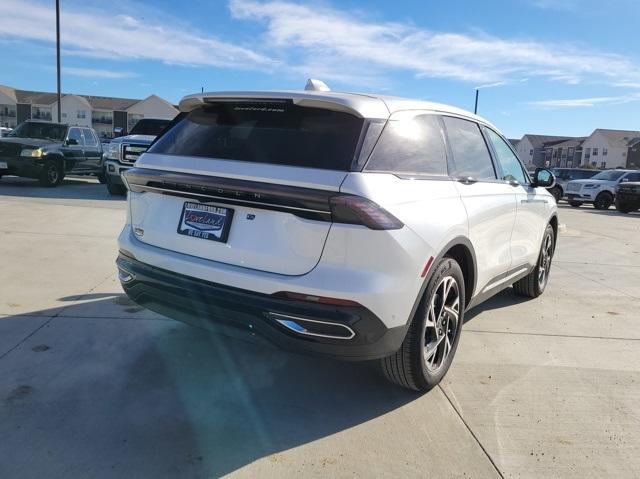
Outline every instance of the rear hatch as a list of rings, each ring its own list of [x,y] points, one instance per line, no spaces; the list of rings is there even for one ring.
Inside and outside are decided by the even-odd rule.
[[[151,245],[209,260],[264,271],[288,275],[302,275],[313,269],[319,260],[331,225],[329,201],[338,191],[358,152],[364,120],[348,112],[296,105],[290,100],[217,100],[201,105],[178,119],[136,163],[136,168],[125,174],[130,188],[130,209],[133,229],[139,240]]]

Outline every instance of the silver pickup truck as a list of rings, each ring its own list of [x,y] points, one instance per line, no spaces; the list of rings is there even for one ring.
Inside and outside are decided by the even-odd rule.
[[[131,168],[140,155],[146,151],[157,136],[164,130],[171,120],[145,118],[138,121],[131,131],[129,135],[124,136],[113,139],[109,144],[109,149],[106,153],[106,158],[104,165],[107,189],[111,195],[123,195],[127,192],[121,177],[121,173]]]

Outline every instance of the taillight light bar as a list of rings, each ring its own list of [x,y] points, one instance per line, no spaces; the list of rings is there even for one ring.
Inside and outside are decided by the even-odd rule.
[[[338,195],[330,198],[330,205],[333,222],[351,224],[362,225],[374,230],[389,230],[400,229],[405,225],[394,216],[376,203],[363,197],[352,195]]]
[[[272,294],[272,296],[279,298],[300,301],[310,302],[318,304],[332,305],[337,306],[345,306],[358,307],[362,305],[354,301],[344,299],[327,297],[306,294],[286,291],[281,291]]]

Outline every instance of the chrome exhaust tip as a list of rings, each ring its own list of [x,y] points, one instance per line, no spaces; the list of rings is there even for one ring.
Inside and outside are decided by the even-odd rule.
[[[298,334],[302,335],[327,338],[332,339],[349,340],[355,337],[355,331],[348,326],[343,324],[282,314],[268,311],[267,316],[286,328]]]

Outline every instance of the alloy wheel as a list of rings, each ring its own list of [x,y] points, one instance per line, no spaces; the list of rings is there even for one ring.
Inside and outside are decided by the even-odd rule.
[[[547,234],[545,237],[542,249],[540,256],[538,268],[538,285],[541,290],[545,287],[550,272],[552,255],[553,251],[553,247],[551,235]]]
[[[453,345],[459,325],[460,311],[460,290],[456,279],[451,276],[446,276],[440,281],[432,296],[426,316],[423,355],[427,369],[431,372],[437,371],[445,364]]]

